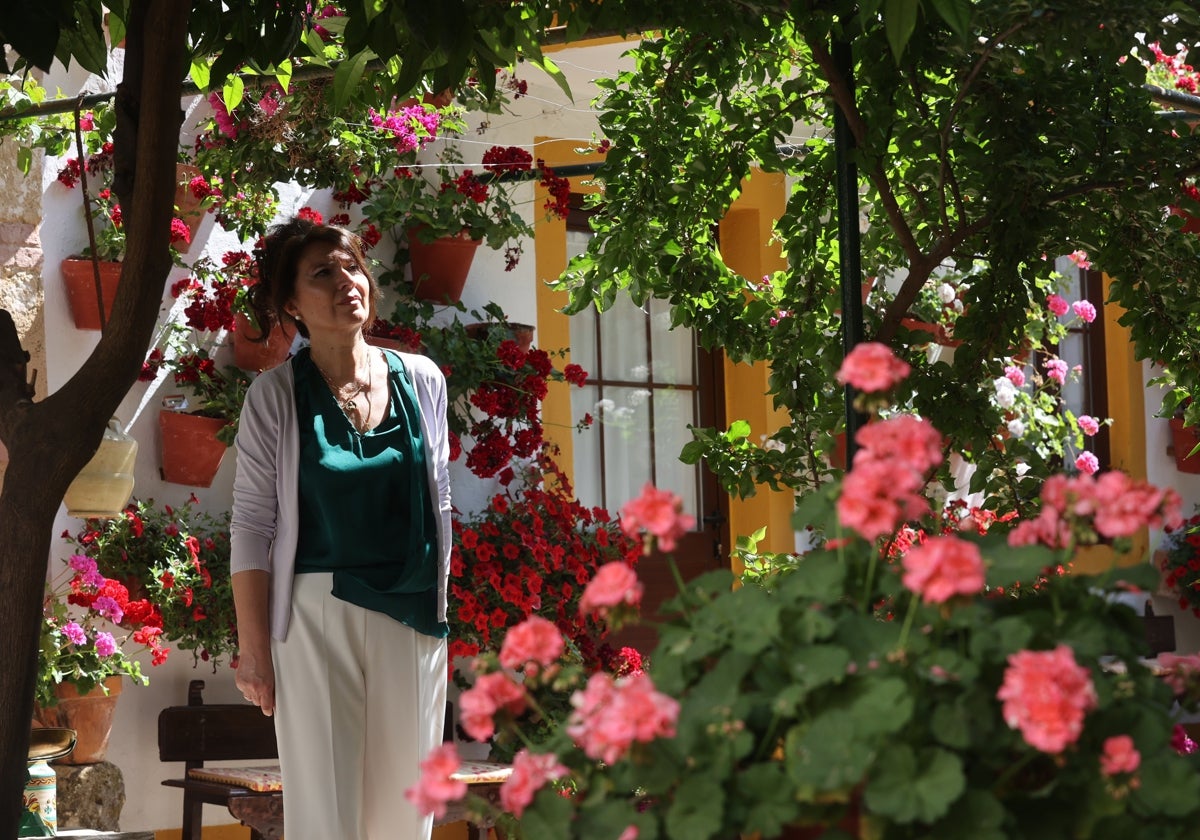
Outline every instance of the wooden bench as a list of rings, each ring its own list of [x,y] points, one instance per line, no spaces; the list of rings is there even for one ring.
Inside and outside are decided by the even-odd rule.
[[[252,840],[276,840],[283,837],[282,784],[267,780],[267,784],[278,784],[274,789],[258,790],[243,785],[198,779],[192,771],[203,771],[206,761],[278,761],[278,751],[273,721],[252,704],[204,704],[202,695],[204,680],[194,680],[189,683],[187,706],[166,707],[159,715],[158,736],[160,761],[184,762],[184,777],[165,780],[162,785],[183,788],[183,815],[182,840],[201,840],[202,807],[206,804],[224,805],[241,824],[250,828]],[[512,768],[493,766],[489,773],[464,773],[459,776],[470,785],[471,792],[498,806],[499,786]],[[471,821],[464,803],[455,803],[437,825],[468,820],[475,840],[486,840],[492,821]]]

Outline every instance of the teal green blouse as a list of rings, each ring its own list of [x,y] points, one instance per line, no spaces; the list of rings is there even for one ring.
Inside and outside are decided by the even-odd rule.
[[[389,406],[385,419],[375,429],[360,434],[345,416],[304,347],[292,360],[299,422],[299,483],[300,521],[295,573],[333,572],[333,596],[392,617],[428,636],[446,637],[449,626],[437,620],[437,530],[428,482],[418,404],[409,375],[397,355],[384,353],[389,369]]]

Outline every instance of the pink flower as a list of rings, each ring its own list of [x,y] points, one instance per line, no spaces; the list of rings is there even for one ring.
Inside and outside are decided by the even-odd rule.
[[[1019,388],[1024,386],[1026,379],[1023,369],[1015,365],[1009,365],[1004,368],[1004,374],[1015,387]]]
[[[1070,307],[1066,300],[1059,295],[1055,294],[1050,294],[1047,299],[1047,305],[1049,309],[1055,316],[1060,317],[1064,315],[1069,311]]]
[[[640,831],[636,825],[628,825],[622,832],[616,840],[637,840],[640,835]]]
[[[568,719],[567,732],[589,757],[611,764],[623,757],[635,742],[647,743],[659,737],[673,737],[680,704],[672,698],[655,690],[650,675],[643,673],[615,680],[610,675],[600,672],[591,676],[584,690],[576,691],[570,699],[574,710]]]
[[[1121,773],[1134,773],[1140,765],[1140,753],[1135,747],[1133,739],[1127,735],[1120,735],[1107,738],[1104,743],[1103,752],[1100,758],[1101,772],[1108,776],[1112,776]]]
[[[499,711],[505,711],[513,715],[520,715],[526,708],[526,699],[523,689],[502,671],[479,676],[473,687],[461,694],[458,703],[461,724],[464,731],[474,740],[485,741],[495,733],[495,714]]]
[[[1099,468],[1099,462],[1097,456],[1093,453],[1089,451],[1084,451],[1079,454],[1075,460],[1075,466],[1083,473],[1090,475],[1095,474]]]
[[[1060,359],[1049,359],[1045,364],[1047,376],[1051,379],[1061,384],[1065,382],[1068,371],[1068,366],[1066,362]]]
[[[920,595],[926,603],[942,603],[957,595],[973,595],[982,591],[985,584],[985,570],[982,557],[978,548],[975,544],[953,536],[932,537],[922,545],[915,546],[906,553],[902,560],[904,571],[902,579],[905,587]]]
[[[84,644],[87,640],[86,632],[76,621],[70,621],[63,625],[61,629],[64,636],[73,644],[78,646]]]
[[[1086,300],[1080,300],[1072,303],[1072,308],[1075,314],[1085,322],[1090,323],[1094,321],[1097,315],[1096,307],[1090,302]]]
[[[90,131],[94,129],[95,125],[93,112],[86,112],[80,116],[79,123],[79,128],[83,131]]]
[[[1070,646],[1060,645],[1050,651],[1022,650],[1009,656],[1002,685],[996,695],[1003,704],[1003,716],[1009,728],[1019,728],[1025,741],[1034,748],[1050,754],[1058,754],[1079,739],[1086,713],[1097,706],[1097,695],[1088,670],[1077,663]]]
[[[499,790],[500,802],[504,810],[519,818],[541,788],[549,781],[563,777],[569,773],[568,769],[557,761],[557,757],[553,753],[541,754],[530,754],[527,749],[521,749],[513,758],[511,775],[501,786]]]
[[[911,371],[910,366],[894,354],[890,347],[878,342],[863,342],[856,345],[845,358],[836,376],[840,384],[849,384],[863,392],[879,392],[888,390],[906,377]]]
[[[860,459],[856,457],[853,469],[845,477],[841,494],[837,501],[837,510],[842,524],[855,530],[867,540],[873,540],[885,534],[892,533],[903,521],[921,517],[929,511],[928,502],[918,493],[924,486],[924,479],[914,470],[894,466],[883,459]]]
[[[1200,654],[1178,655],[1170,653],[1163,653],[1157,657],[1162,678],[1172,689],[1177,696],[1184,696],[1188,691],[1189,683],[1194,684],[1200,679]]]
[[[1088,436],[1093,436],[1098,433],[1100,426],[1099,420],[1089,415],[1081,415],[1077,421],[1082,432]]]
[[[1172,735],[1170,742],[1172,748],[1180,755],[1187,755],[1196,752],[1198,744],[1187,734],[1186,729],[1180,724],[1175,724],[1173,728]]]
[[[903,466],[921,473],[941,464],[943,457],[943,436],[930,423],[913,415],[901,414],[880,422],[871,422],[861,428],[855,438],[860,448],[855,458],[856,465],[859,460],[885,460],[895,466]]]
[[[611,610],[622,605],[639,606],[643,592],[643,587],[634,570],[620,560],[601,565],[587,585],[580,600],[579,609],[580,615],[592,614],[602,618]]]
[[[520,668],[533,661],[541,666],[548,666],[561,656],[565,648],[562,634],[553,622],[536,615],[532,615],[508,631],[503,641],[499,655],[500,664],[506,668]]]
[[[437,819],[445,815],[448,803],[464,798],[468,792],[466,783],[453,778],[461,763],[455,747],[453,743],[445,743],[434,748],[420,765],[422,773],[417,784],[405,790],[404,795],[422,814],[433,814]]]
[[[1068,255],[1068,258],[1081,269],[1086,270],[1090,268],[1092,264],[1088,258],[1087,252],[1083,250],[1077,250]]]
[[[626,503],[620,510],[622,530],[628,535],[635,538],[642,528],[657,538],[659,547],[663,551],[673,551],[677,540],[695,525],[695,517],[682,512],[682,498],[669,491],[661,491],[648,481],[644,486],[641,496]]]
[[[117,646],[114,637],[109,633],[101,631],[96,633],[95,638],[95,647],[97,655],[101,657],[106,657],[111,656],[117,651]]]

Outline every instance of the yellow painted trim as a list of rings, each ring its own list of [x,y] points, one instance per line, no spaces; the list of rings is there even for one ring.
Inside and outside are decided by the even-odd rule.
[[[781,174],[756,171],[742,183],[742,192],[720,224],[721,251],[726,264],[744,276],[754,278],[786,268],[786,259],[779,244],[772,241],[774,221],[784,213],[786,202],[785,182]],[[734,363],[726,359],[724,366],[726,423],[740,419],[748,421],[752,431],[752,442],[758,442],[757,436],[771,434],[789,422],[786,413],[773,408],[768,394],[769,364],[762,362],[751,364]],[[767,529],[761,549],[772,552],[792,552],[795,545],[792,523],[793,499],[791,493],[760,488],[756,495],[744,500],[732,499],[730,506],[730,529],[733,536],[750,534],[765,525]],[[740,573],[740,562],[733,561],[733,572]]]
[[[548,217],[542,210],[550,194],[540,183],[535,183],[534,249],[536,285],[537,346],[552,352],[565,347],[567,353],[558,364],[563,365],[569,363],[570,326],[568,317],[561,311],[569,301],[567,293],[550,289],[546,283],[559,277],[567,266],[565,220]],[[542,417],[546,440],[559,448],[559,464],[573,483],[573,427],[576,420],[571,416],[570,385],[551,382],[542,409]],[[577,141],[535,137],[537,155],[541,160],[575,164],[598,162],[604,157],[597,153],[581,154],[576,151],[581,144]],[[587,182],[587,176],[570,177],[572,192],[595,193],[598,189]]]
[[[1115,303],[1106,302],[1102,312],[1105,335],[1105,354],[1109,411],[1113,424],[1110,431],[1111,467],[1125,472],[1136,480],[1145,480],[1147,476],[1146,451],[1146,436],[1143,371],[1142,364],[1135,358],[1130,330],[1118,322],[1126,312]],[[1110,567],[1116,562],[1127,565],[1145,562],[1149,553],[1149,533],[1144,527],[1134,536],[1132,551],[1120,559],[1106,546],[1090,547],[1077,553],[1074,569],[1083,572],[1096,572]],[[1103,283],[1104,300],[1108,299],[1112,278],[1104,274]]]

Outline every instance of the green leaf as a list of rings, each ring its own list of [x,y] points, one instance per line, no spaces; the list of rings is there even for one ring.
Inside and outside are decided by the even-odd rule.
[[[237,75],[231,75],[223,85],[222,94],[223,99],[226,109],[231,112],[241,103],[244,95],[244,83],[241,77]]]
[[[676,790],[674,800],[666,814],[666,827],[668,837],[688,838],[692,840],[704,840],[715,835],[722,828],[724,808],[725,790],[711,779],[702,775],[686,776]],[[546,837],[568,837],[568,833],[540,835]]]
[[[846,570],[844,565],[833,552],[821,551],[806,556],[801,559],[796,570],[787,576],[780,584],[780,591],[785,600],[800,599],[815,601],[821,603],[831,603],[840,599],[843,594]]]
[[[930,823],[942,817],[967,786],[960,758],[946,750],[935,748],[922,751],[919,759],[907,744],[898,744],[881,755],[875,772],[865,788],[863,800],[871,811],[904,824],[916,822]]]
[[[791,678],[798,689],[806,692],[832,682],[840,682],[845,679],[850,661],[850,654],[844,648],[835,645],[815,644],[799,648],[786,660]]]
[[[369,61],[375,57],[374,53],[367,50],[363,50],[341,62],[337,67],[334,74],[333,97],[334,109],[341,109],[346,107],[354,90],[360,82]]]
[[[885,0],[883,15],[887,39],[894,58],[897,62],[901,59],[915,28],[921,0]]]
[[[965,38],[970,33],[971,17],[971,5],[969,0],[929,0],[937,13],[959,37]]]
[[[531,806],[525,812],[519,821],[520,828],[523,836],[533,838],[570,837],[570,827],[574,809],[571,801],[559,795],[550,785],[538,792]]]
[[[782,763],[773,761],[742,768],[734,778],[736,800],[749,805],[742,837],[756,832],[769,837],[778,836],[785,825],[793,820],[798,809]]]
[[[196,86],[202,91],[207,91],[210,81],[210,65],[207,58],[197,58],[191,62],[189,72],[189,77]]]

